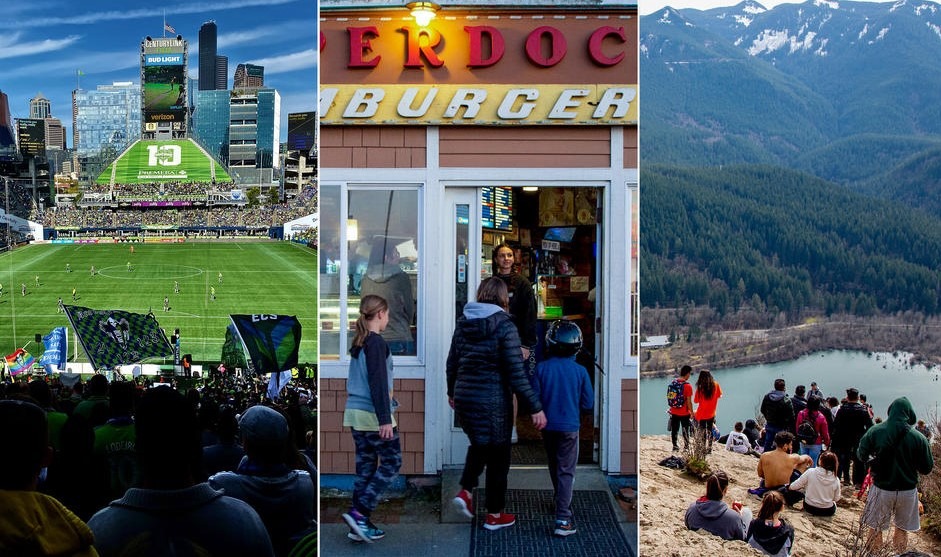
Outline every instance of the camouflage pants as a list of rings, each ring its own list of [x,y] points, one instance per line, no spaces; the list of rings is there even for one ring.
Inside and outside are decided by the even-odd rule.
[[[356,456],[355,465],[357,478],[354,483],[352,501],[353,507],[365,516],[369,517],[378,504],[379,498],[386,488],[397,475],[402,463],[399,434],[396,429],[392,439],[382,440],[377,431],[359,431],[354,429],[352,432]]]

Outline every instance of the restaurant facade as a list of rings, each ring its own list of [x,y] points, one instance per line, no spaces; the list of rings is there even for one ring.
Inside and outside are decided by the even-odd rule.
[[[467,444],[447,400],[445,363],[456,320],[482,279],[494,273],[493,248],[503,242],[512,246],[519,272],[533,284],[537,304],[537,337],[542,339],[550,322],[561,318],[579,324],[586,341],[578,361],[589,370],[595,393],[595,410],[582,421],[579,461],[613,475],[637,475],[638,325],[637,245],[638,199],[638,6],[569,2],[562,4],[466,4],[430,5],[433,17],[427,24],[403,6],[321,1],[320,24],[320,308],[320,471],[327,485],[331,476],[354,474],[354,451],[349,430],[342,427],[349,353],[360,297],[369,293],[392,294],[394,317],[384,335],[394,354],[394,393],[405,475],[433,475],[463,465]],[[525,420],[518,420],[513,464],[541,462],[539,436]],[[542,359],[544,340],[534,350]]]

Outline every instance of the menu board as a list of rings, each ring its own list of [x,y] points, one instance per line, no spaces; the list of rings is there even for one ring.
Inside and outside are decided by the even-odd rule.
[[[504,186],[486,187],[482,188],[482,227],[497,230],[511,232],[512,228],[513,204],[513,195],[512,188]]]

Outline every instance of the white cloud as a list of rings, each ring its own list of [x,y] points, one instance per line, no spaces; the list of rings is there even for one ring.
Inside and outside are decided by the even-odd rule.
[[[131,10],[119,10],[96,12],[72,16],[62,16],[56,17],[44,15],[28,19],[19,19],[5,18],[0,21],[0,29],[19,29],[33,27],[43,27],[55,25],[83,25],[92,24],[104,21],[115,21],[151,18],[163,15],[189,14],[257,7],[280,5],[296,2],[298,0],[234,0],[228,1],[223,0],[215,2],[198,2],[179,5],[168,9],[160,8],[154,8]]]
[[[49,75],[64,73],[75,75],[76,70],[81,70],[87,75],[101,74],[140,66],[139,54],[135,52],[119,51],[90,54],[64,59],[48,60],[40,63],[24,65],[6,69],[4,73],[6,77]]]
[[[303,51],[280,56],[257,59],[250,61],[247,63],[264,66],[266,76],[274,74],[290,72],[315,67],[317,60],[317,50],[312,48]]]
[[[80,39],[81,37],[76,35],[70,36],[60,39],[48,39],[40,41],[17,43],[21,33],[16,33],[6,38],[0,37],[0,59],[13,58],[60,50],[68,47]]]

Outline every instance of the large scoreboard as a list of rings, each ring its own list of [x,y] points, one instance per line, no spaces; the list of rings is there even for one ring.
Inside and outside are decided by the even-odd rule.
[[[316,112],[303,112],[301,113],[290,113],[288,116],[288,150],[308,152],[315,146],[316,124]]]
[[[45,122],[41,119],[16,119],[18,144],[20,153],[25,157],[45,157]]]
[[[143,119],[145,131],[152,132],[170,127],[174,132],[185,131],[187,108],[186,80],[187,62],[187,43],[181,38],[166,38],[150,39],[149,37],[142,42],[141,53],[141,68],[143,103]]]

